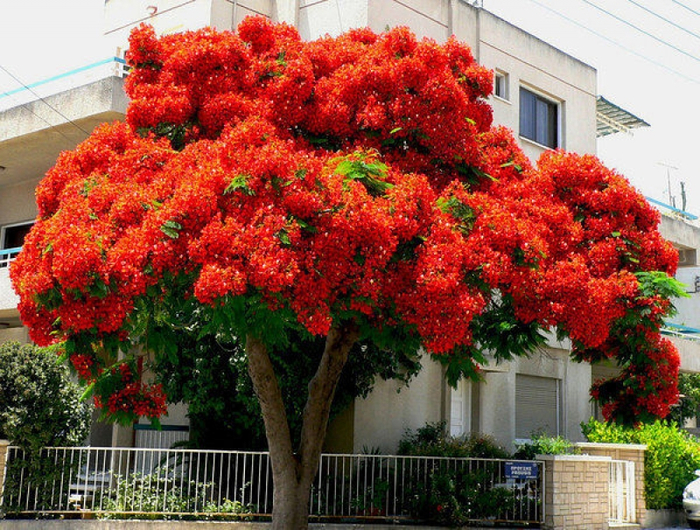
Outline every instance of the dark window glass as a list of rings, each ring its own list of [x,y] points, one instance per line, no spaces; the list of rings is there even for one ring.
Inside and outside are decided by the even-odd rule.
[[[548,147],[554,148],[558,147],[557,125],[558,121],[557,115],[558,109],[558,105],[523,88],[520,88],[520,135],[526,138]]]
[[[25,237],[34,223],[29,223],[20,225],[5,227],[2,248],[7,249],[21,247],[23,244]]]

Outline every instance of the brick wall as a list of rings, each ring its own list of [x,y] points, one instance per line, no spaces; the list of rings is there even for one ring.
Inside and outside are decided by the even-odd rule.
[[[605,456],[568,455],[542,455],[537,458],[545,462],[545,519],[543,528],[547,530],[588,530],[594,529],[608,530],[608,508],[609,468],[611,457]]]

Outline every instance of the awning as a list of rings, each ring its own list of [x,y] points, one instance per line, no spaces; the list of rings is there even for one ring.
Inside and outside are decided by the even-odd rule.
[[[602,137],[611,134],[622,132],[631,133],[632,129],[651,126],[648,123],[627,111],[609,101],[602,96],[598,96],[596,100],[596,137]]]

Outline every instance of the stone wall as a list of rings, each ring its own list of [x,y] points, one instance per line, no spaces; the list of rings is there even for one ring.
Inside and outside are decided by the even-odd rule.
[[[4,488],[4,476],[7,450],[9,443],[7,440],[0,440],[0,497],[1,499]]]
[[[547,530],[557,530],[562,529],[571,530],[608,529],[608,497],[610,456],[569,455],[541,455],[537,458],[545,462],[545,517],[543,528]]]
[[[644,479],[644,463],[645,453],[647,446],[639,444],[588,443],[577,443],[576,446],[582,453],[597,456],[607,456],[614,460],[622,460],[633,461],[635,465],[635,484],[636,522],[643,524],[647,513],[645,501],[644,492],[645,488]]]

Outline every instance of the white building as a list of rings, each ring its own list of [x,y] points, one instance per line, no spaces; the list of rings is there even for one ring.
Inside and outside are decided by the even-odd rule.
[[[595,153],[597,135],[647,124],[597,96],[595,69],[465,0],[353,0],[192,0],[186,3],[174,0],[110,0],[105,3],[105,36],[117,55],[78,74],[65,76],[68,87],[36,86],[31,93],[14,95],[27,98],[23,106],[13,106],[14,99],[0,97],[0,340],[28,340],[15,308],[17,301],[8,281],[8,267],[36,213],[32,190],[62,150],[74,148],[100,122],[123,119],[127,102],[122,90],[122,53],[130,30],[141,22],[151,23],[159,34],[209,26],[231,30],[247,15],[260,14],[296,25],[304,39],[339,33],[352,27],[367,26],[380,33],[388,26],[406,25],[419,35],[443,41],[453,34],[470,45],[477,61],[495,71],[494,121],[516,131],[522,148],[534,161],[546,149],[559,147],[580,153]],[[358,451],[365,445],[392,452],[405,429],[420,427],[427,422],[446,421],[452,433],[480,432],[491,434],[506,444],[540,430],[581,440],[580,423],[595,413],[587,393],[593,380],[607,369],[569,361],[569,345],[552,342],[549,348],[526,359],[486,367],[482,383],[461,382],[456,391],[446,385],[440,366],[428,360],[413,384],[397,393],[394,382],[380,383],[367,399],[359,400],[335,422],[329,436],[329,446],[342,451]],[[690,259],[698,247],[698,229],[684,222],[664,220],[664,229]],[[700,352],[695,353],[695,343],[680,338],[684,367],[700,371]],[[114,429],[114,443],[128,443],[129,434]],[[92,439],[94,443],[104,442],[110,434],[106,431]],[[169,420],[170,424],[185,422],[180,411]],[[700,327],[700,323],[688,317],[688,327]],[[51,94],[38,101],[34,93]],[[689,302],[690,313],[697,302]]]

